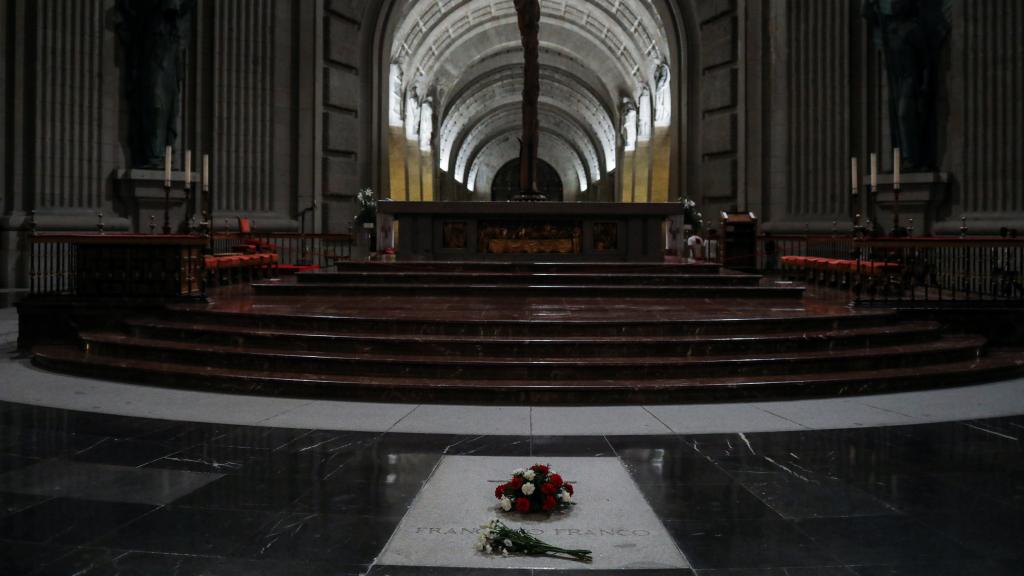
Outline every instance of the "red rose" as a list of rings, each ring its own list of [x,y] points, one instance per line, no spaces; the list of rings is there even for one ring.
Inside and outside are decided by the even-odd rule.
[[[552,495],[556,493],[557,489],[553,484],[549,483],[544,483],[540,488],[542,493],[548,495]]]
[[[551,511],[557,506],[557,502],[554,497],[549,495],[545,497],[543,504],[543,511]]]
[[[503,497],[507,485],[500,485],[496,487],[495,492],[495,497],[499,499]]]
[[[537,464],[539,465],[534,465],[531,469],[536,473],[542,475],[547,475],[550,469],[547,465],[541,465]]]
[[[525,513],[530,511],[531,505],[529,499],[525,498],[517,498],[515,501],[515,508],[517,512]]]
[[[556,488],[561,486],[563,484],[563,480],[560,475],[556,474],[552,474],[548,479]]]
[[[574,490],[572,485],[570,484],[564,484],[563,489],[567,491],[570,495],[574,495]]]
[[[516,491],[518,491],[522,486],[524,482],[521,477],[514,477],[511,482],[506,485]]]

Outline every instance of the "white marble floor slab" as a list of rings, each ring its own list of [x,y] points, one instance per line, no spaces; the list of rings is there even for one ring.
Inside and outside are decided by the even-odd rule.
[[[512,470],[534,464],[529,458],[445,456],[417,497],[379,558],[378,565],[473,568],[638,570],[643,569],[686,569],[689,564],[618,459],[614,458],[555,458],[544,460],[576,486],[577,507],[564,514],[522,516],[497,511],[493,492],[498,483],[507,480]],[[584,564],[569,560],[546,557],[503,557],[486,554],[475,549],[479,527],[496,516],[511,527],[522,527],[548,543],[565,548],[582,548],[593,550],[593,562]]]

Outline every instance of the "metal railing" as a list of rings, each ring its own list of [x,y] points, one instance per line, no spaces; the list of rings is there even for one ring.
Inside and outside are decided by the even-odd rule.
[[[924,237],[920,238],[869,238],[856,240],[860,262],[878,262],[890,264],[885,274],[866,274],[861,265],[858,269],[858,281],[852,283],[855,299],[859,303],[1011,302],[1024,303],[1024,239],[981,237]]]
[[[278,265],[289,266],[316,266],[327,268],[342,260],[351,259],[354,240],[351,234],[260,233],[243,234],[235,232],[222,232],[213,234],[211,251],[215,254],[230,253],[240,249],[247,241],[255,241],[274,250],[278,255]]]

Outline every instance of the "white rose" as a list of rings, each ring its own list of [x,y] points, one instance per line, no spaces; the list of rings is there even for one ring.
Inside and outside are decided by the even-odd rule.
[[[562,502],[567,503],[571,503],[572,497],[567,491],[563,491],[562,490],[561,497]]]
[[[509,557],[509,552],[507,549],[503,549],[502,552],[503,556],[507,557],[508,555]]]
[[[485,549],[487,553],[493,553],[493,550],[491,546],[487,544]]]
[[[506,512],[510,511],[512,507],[512,500],[504,496],[499,503],[501,509]]]
[[[528,470],[524,472],[523,476],[525,480],[530,481],[534,480],[536,475],[534,471],[532,470]]]
[[[522,493],[527,496],[532,495],[535,491],[536,488],[534,484],[530,483],[525,483],[522,487]]]
[[[509,539],[505,539],[504,542],[505,547],[511,549],[513,545],[512,541]]]
[[[525,474],[525,470],[521,468],[513,471],[513,476],[520,476]]]

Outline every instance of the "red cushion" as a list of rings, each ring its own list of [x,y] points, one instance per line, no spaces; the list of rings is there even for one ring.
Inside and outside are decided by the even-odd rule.
[[[239,229],[240,233],[245,234],[252,234],[252,228],[251,223],[249,219],[240,217],[239,220]]]

